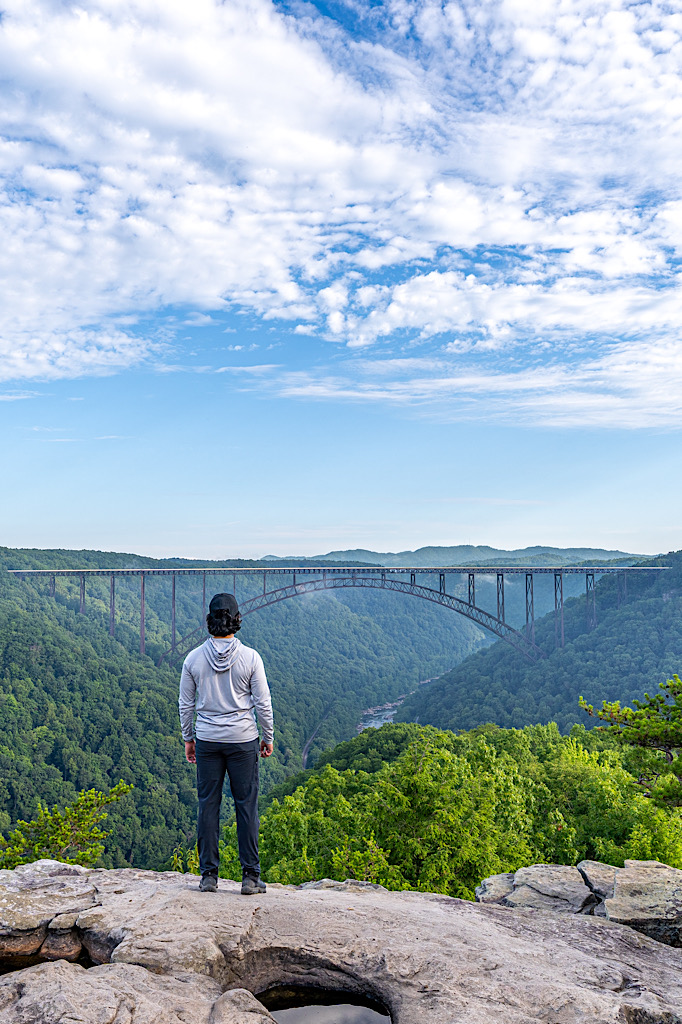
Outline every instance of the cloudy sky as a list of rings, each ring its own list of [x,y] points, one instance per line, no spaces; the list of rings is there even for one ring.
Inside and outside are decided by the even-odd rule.
[[[4,0],[0,25],[0,379],[3,491],[0,542],[11,545],[115,548],[163,555],[310,553],[351,546],[397,549],[437,543],[598,545],[644,553],[681,547],[682,319],[682,15],[677,4],[580,0],[348,0],[273,3],[268,0]]]

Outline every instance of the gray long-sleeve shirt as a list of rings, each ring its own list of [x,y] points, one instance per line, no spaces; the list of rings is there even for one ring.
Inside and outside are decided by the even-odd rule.
[[[254,650],[244,645],[237,639],[230,641],[209,638],[205,643],[190,652],[183,664],[180,683],[179,708],[183,740],[191,740],[195,734],[198,739],[220,742],[245,742],[259,737],[254,711],[262,728],[262,739],[267,743],[273,742],[273,717],[270,693],[261,656]],[[193,733],[193,717],[196,709],[196,731]]]

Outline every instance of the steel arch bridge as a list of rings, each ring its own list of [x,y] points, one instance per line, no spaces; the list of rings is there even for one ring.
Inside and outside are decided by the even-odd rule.
[[[594,629],[597,619],[595,581],[598,576],[617,574],[619,603],[627,600],[627,578],[632,573],[666,572],[667,566],[633,565],[506,566],[502,565],[391,567],[376,565],[345,566],[326,563],[321,565],[271,565],[260,568],[225,566],[157,566],[117,569],[15,569],[7,571],[16,578],[47,579],[50,597],[55,598],[57,579],[71,578],[79,582],[79,613],[86,613],[86,581],[101,577],[109,577],[109,634],[115,636],[116,611],[116,579],[138,577],[140,584],[140,654],[145,655],[145,595],[148,578],[171,577],[170,621],[171,625],[171,644],[158,661],[173,661],[197,644],[205,632],[207,578],[231,576],[233,593],[237,593],[237,581],[262,576],[262,594],[240,601],[240,611],[245,615],[288,599],[317,591],[356,587],[383,590],[406,594],[443,606],[473,621],[506,642],[532,661],[545,657],[545,653],[535,642],[534,576],[554,575],[554,626],[556,647],[564,647],[564,576],[585,575],[586,613],[587,630]],[[176,637],[176,580],[183,577],[203,577],[202,624],[181,639]],[[525,577],[525,630],[514,629],[505,619],[505,576]],[[496,579],[496,615],[476,605],[476,576]],[[447,576],[468,577],[467,601],[447,593]],[[439,590],[416,582],[422,576],[439,578]],[[280,582],[284,576],[292,581],[269,591],[268,581]]]
[[[407,582],[385,576],[367,576],[354,574],[346,576],[331,576],[294,583],[262,594],[240,603],[239,608],[242,616],[288,599],[310,593],[341,588],[357,587],[386,590],[406,594],[433,602],[465,616],[509,643],[532,661],[544,657],[544,652],[530,639],[507,623],[481,608],[446,593],[412,582]],[[203,624],[162,655],[159,664],[165,659],[174,659],[188,652],[206,632]]]

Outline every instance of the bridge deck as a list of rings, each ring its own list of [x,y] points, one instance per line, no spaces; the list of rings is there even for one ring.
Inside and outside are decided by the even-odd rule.
[[[7,571],[15,575],[72,576],[127,576],[152,575],[167,576],[179,575],[192,576],[236,574],[240,576],[285,575],[317,575],[321,573],[343,575],[378,572],[392,575],[452,573],[490,575],[501,573],[506,575],[529,574],[572,574],[595,573],[603,574],[636,571],[664,571],[668,566],[643,566],[639,565],[621,566],[603,565],[589,566],[583,565],[553,566],[457,565],[447,566],[387,567],[380,565],[345,566],[327,565],[314,566],[271,566],[242,568],[229,566],[219,567],[113,568],[33,569],[11,569]]]

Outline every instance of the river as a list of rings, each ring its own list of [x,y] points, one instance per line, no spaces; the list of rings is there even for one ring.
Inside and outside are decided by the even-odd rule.
[[[400,696],[396,701],[387,703],[366,709],[362,712],[361,721],[356,727],[358,734],[370,728],[378,729],[385,724],[392,722],[398,709],[409,695],[417,691],[416,689]],[[439,676],[420,681],[416,686],[419,687],[430,683],[441,677]]]

